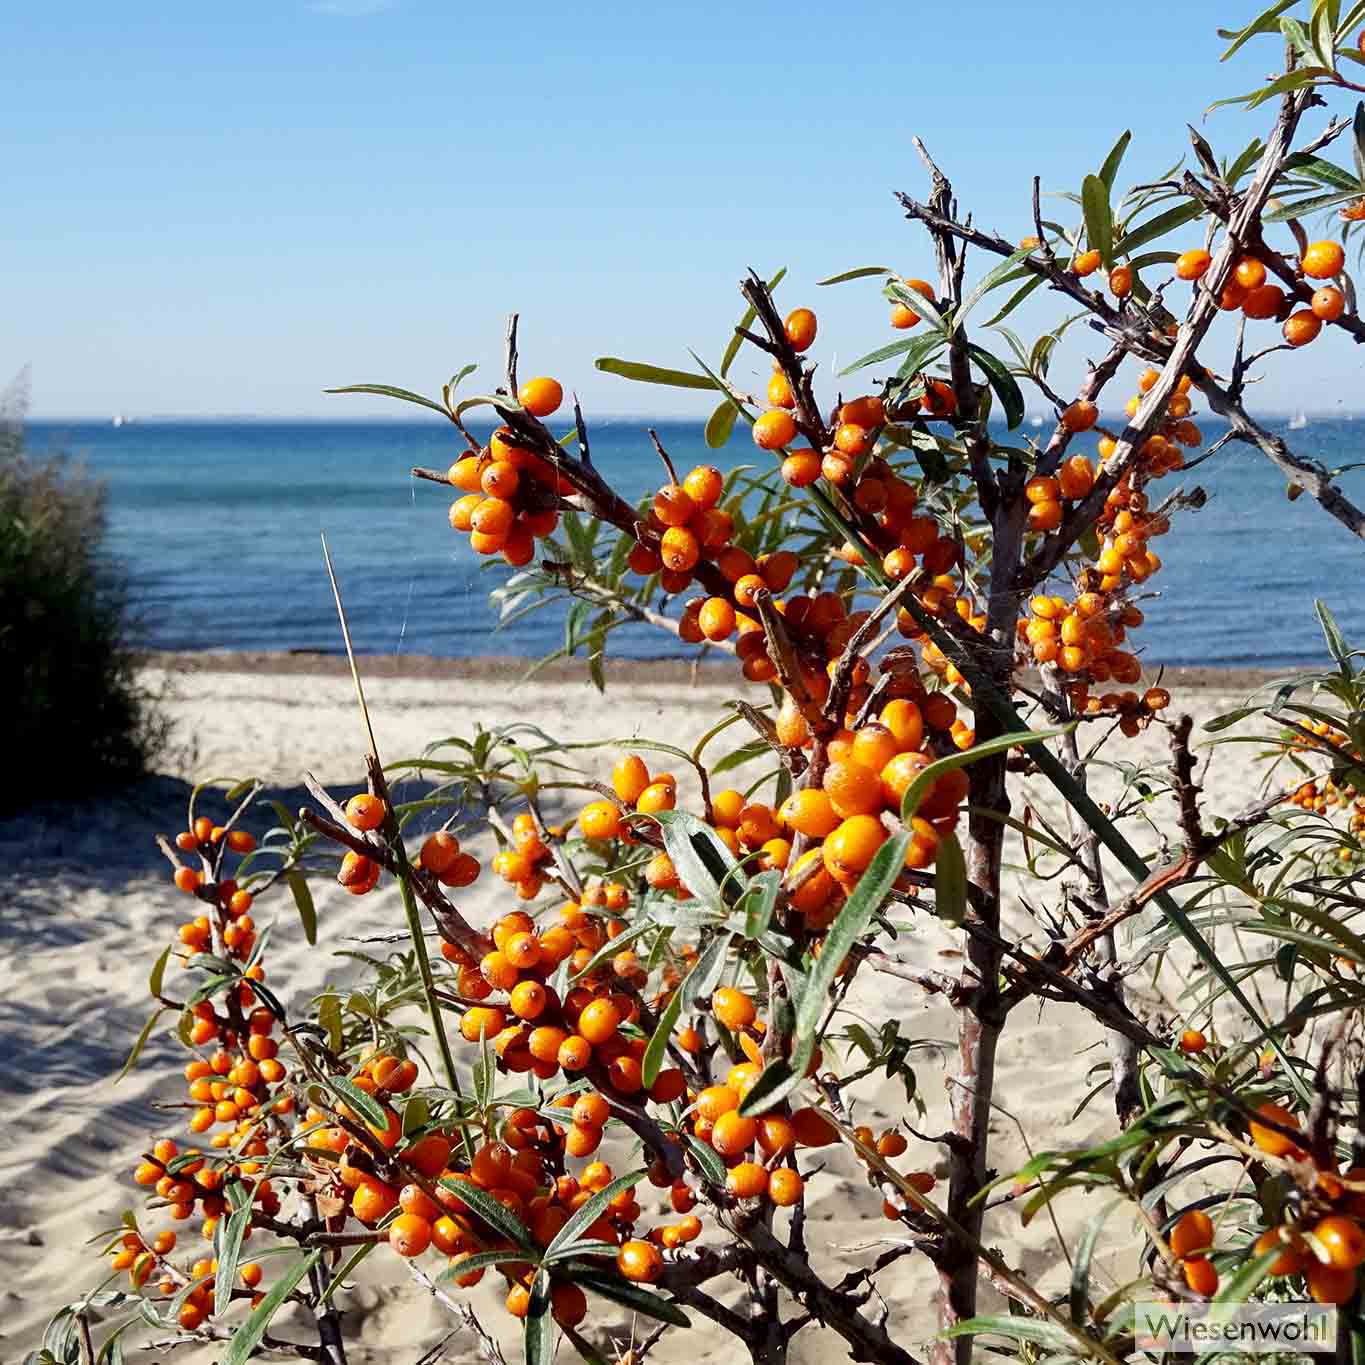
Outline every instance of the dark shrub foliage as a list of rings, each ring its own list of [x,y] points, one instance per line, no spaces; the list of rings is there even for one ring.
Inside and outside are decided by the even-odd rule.
[[[102,549],[105,527],[103,486],[80,468],[61,458],[34,459],[24,453],[22,426],[13,413],[0,414],[0,694],[4,699],[0,743],[11,770],[24,774],[23,782],[6,784],[0,808],[40,796],[89,794],[143,774],[164,738],[164,723],[137,677],[124,574]]]

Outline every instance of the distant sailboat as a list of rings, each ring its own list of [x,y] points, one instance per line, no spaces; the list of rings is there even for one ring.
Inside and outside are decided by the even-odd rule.
[[[1043,424],[1043,420],[1041,416],[1035,414],[1031,420],[1031,425],[1035,428],[1041,428]]]
[[[1288,430],[1300,430],[1307,427],[1309,423],[1307,416],[1301,409],[1291,419],[1288,424]]]
[[[111,425],[117,429],[128,423],[131,419],[126,418],[123,414],[117,414],[112,418]]]

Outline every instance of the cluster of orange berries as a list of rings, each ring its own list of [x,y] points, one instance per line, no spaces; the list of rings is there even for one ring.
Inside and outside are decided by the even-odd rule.
[[[1365,1262],[1365,1190],[1351,1190],[1348,1185],[1365,1183],[1365,1169],[1353,1168],[1339,1175],[1331,1169],[1319,1169],[1308,1204],[1312,1211],[1294,1222],[1267,1228],[1256,1238],[1251,1251],[1258,1258],[1279,1249],[1281,1254],[1270,1266],[1271,1276],[1302,1278],[1311,1297],[1319,1303],[1338,1305],[1348,1302],[1356,1293],[1359,1269]],[[1216,1229],[1207,1212],[1193,1208],[1180,1216],[1169,1230],[1169,1245],[1179,1261],[1186,1284],[1205,1298],[1217,1292],[1220,1277],[1212,1261]],[[1250,1121],[1250,1136],[1256,1148],[1270,1156],[1307,1162],[1309,1155],[1284,1129],[1299,1130],[1298,1118],[1282,1105],[1266,1102],[1255,1111],[1265,1122]]]
[[[734,530],[733,516],[718,505],[724,492],[724,477],[716,466],[702,465],[693,468],[680,483],[670,482],[662,486],[654,496],[645,523],[657,541],[657,547],[638,540],[628,556],[628,566],[640,575],[660,574],[663,590],[672,594],[683,590],[692,582],[693,571],[703,558],[714,560],[732,582],[740,575],[729,571],[732,556],[743,553],[729,547]]]
[[[1219,297],[1219,308],[1230,312],[1240,309],[1247,319],[1280,321],[1286,343],[1297,348],[1316,340],[1325,322],[1336,322],[1346,311],[1346,298],[1342,290],[1327,284],[1315,290],[1309,306],[1294,309],[1293,297],[1277,284],[1267,282],[1266,265],[1256,256],[1244,255],[1236,263],[1231,277]],[[1324,239],[1309,245],[1300,258],[1300,269],[1305,277],[1316,280],[1331,280],[1341,275],[1346,254],[1339,243]],[[1212,255],[1201,247],[1181,254],[1175,264],[1176,277],[1191,282],[1199,280],[1212,265]]]
[[[639,990],[648,975],[632,951],[617,954],[601,970],[586,970],[606,945],[625,930],[624,920],[590,914],[578,900],[563,905],[557,924],[538,930],[529,916],[517,911],[500,918],[493,928],[494,948],[477,963],[458,945],[443,944],[443,955],[458,967],[457,990],[466,1007],[459,1026],[465,1041],[490,1040],[506,1071],[532,1074],[545,1081],[561,1071],[576,1077],[589,1069],[620,1096],[636,1096],[642,1089],[641,1063],[646,1040],[621,1033],[621,1024],[634,1024],[640,1017]],[[583,893],[618,913],[629,906],[629,893],[621,883],[605,883]],[[675,1069],[661,1070],[648,1094],[665,1103],[682,1095],[684,1077]],[[568,1141],[570,1155],[588,1155],[601,1139],[600,1129],[570,1130]],[[563,998],[546,981],[566,960],[577,974]]]
[[[1170,530],[1169,518],[1151,513],[1145,484],[1184,465],[1182,446],[1198,446],[1203,435],[1190,419],[1189,377],[1181,378],[1158,427],[1138,452],[1138,460],[1109,492],[1094,526],[1099,538],[1094,564],[1078,574],[1073,597],[1038,593],[1029,602],[1029,614],[1017,622],[1017,637],[1033,662],[1054,665],[1075,679],[1071,689],[1073,705],[1086,715],[1119,714],[1124,734],[1134,735],[1151,714],[1169,705],[1169,694],[1157,687],[1141,698],[1123,692],[1092,699],[1088,684],[1112,681],[1131,686],[1142,676],[1138,657],[1121,648],[1128,631],[1143,624],[1143,612],[1124,597],[1127,587],[1145,582],[1162,567],[1149,542]],[[1055,475],[1036,475],[1026,484],[1030,528],[1044,533],[1061,525],[1065,503],[1089,496],[1098,475],[1089,457],[1074,454],[1065,460]],[[1138,377],[1139,394],[1130,399],[1125,410],[1131,418],[1160,375],[1150,367]],[[1067,420],[1080,401],[1064,411],[1061,422],[1072,431],[1095,425],[1088,402],[1080,427]],[[1118,443],[1106,434],[1098,443],[1100,468],[1112,457]]]
[[[493,432],[487,447],[458,459],[447,472],[448,481],[465,494],[449,506],[449,522],[455,530],[469,533],[471,547],[481,555],[501,552],[508,565],[523,566],[534,557],[534,539],[550,535],[558,524],[558,497],[574,491],[572,483],[510,427],[504,426]],[[523,409],[540,419],[558,410],[563,398],[562,386],[552,378],[539,377],[522,384],[517,395]]]
[[[111,1268],[116,1272],[126,1271],[132,1288],[140,1290],[155,1280],[158,1292],[165,1297],[172,1297],[189,1284],[177,1313],[178,1324],[189,1331],[198,1328],[212,1312],[218,1268],[217,1257],[202,1257],[193,1262],[187,1274],[169,1259],[177,1244],[177,1233],[167,1228],[148,1241],[137,1231],[122,1233],[111,1255]],[[259,1287],[263,1278],[262,1266],[254,1261],[238,1264],[237,1271],[243,1294],[254,1308],[264,1296]],[[164,1149],[175,1145],[168,1141],[157,1145]],[[244,1235],[250,1236],[249,1225]]]
[[[150,1207],[164,1210],[172,1220],[186,1221],[201,1211],[203,1239],[212,1242],[220,1219],[228,1209],[225,1187],[238,1179],[247,1183],[251,1204],[271,1218],[280,1211],[280,1199],[268,1179],[261,1177],[268,1148],[252,1125],[248,1141],[238,1141],[238,1160],[214,1165],[197,1147],[182,1152],[173,1139],[159,1139],[132,1172],[135,1183],[151,1189],[157,1201]],[[178,1295],[190,1284],[177,1315],[181,1327],[196,1329],[211,1311],[218,1265],[216,1258],[199,1258],[186,1273],[169,1259],[179,1240],[175,1228],[165,1228],[148,1241],[138,1230],[122,1234],[111,1262],[114,1271],[126,1271],[135,1290],[155,1280],[162,1296]],[[243,1296],[259,1303],[262,1269],[258,1263],[242,1263],[238,1268]],[[234,1139],[226,1134],[214,1138],[214,1146],[230,1146]],[[243,1232],[244,1241],[253,1234],[249,1218]]]

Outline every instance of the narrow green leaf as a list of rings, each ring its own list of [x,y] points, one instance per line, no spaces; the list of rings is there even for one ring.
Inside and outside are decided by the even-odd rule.
[[[888,268],[876,266],[866,266],[845,271],[816,282],[817,286],[827,286],[868,277],[891,275],[895,273]]]
[[[1087,1326],[1089,1295],[1090,1269],[1095,1247],[1105,1221],[1113,1211],[1123,1203],[1124,1199],[1115,1199],[1107,1204],[1088,1220],[1074,1253],[1070,1291],[1070,1311],[1073,1322],[1080,1327]]]
[[[660,1015],[641,1062],[641,1085],[646,1091],[653,1086],[667,1054],[667,1046],[680,1014],[682,1005],[682,990],[677,988]]]
[[[1341,669],[1344,676],[1350,677],[1350,652],[1349,647],[1327,604],[1322,599],[1315,599],[1314,607],[1330,653]]]
[[[629,1281],[603,1273],[601,1269],[589,1263],[565,1262],[565,1266],[573,1281],[585,1289],[629,1309],[660,1321],[683,1327],[691,1326],[690,1319],[672,1303]]]
[[[960,329],[968,315],[984,295],[1012,278],[1018,278],[1016,273],[1020,262],[1032,253],[1033,247],[1021,247],[985,275],[964,299],[954,314],[954,330]]]
[[[987,321],[986,326],[995,326],[1012,313],[1016,307],[1043,284],[1045,278],[1041,275],[1034,275],[1013,294],[1000,311]]]
[[[935,866],[935,914],[946,923],[953,926],[960,925],[965,917],[967,906],[967,880],[964,854],[956,835],[950,831],[941,837],[937,846]]]
[[[739,405],[728,396],[713,411],[706,424],[704,435],[705,443],[709,449],[721,449],[727,444],[732,434],[736,419],[740,411]]]
[[[1113,225],[1108,186],[1098,175],[1086,175],[1082,185],[1082,203],[1086,226],[1087,241],[1090,247],[1099,251],[1105,268],[1111,267],[1113,260]]]
[[[1125,232],[1115,245],[1114,250],[1116,256],[1130,255],[1140,247],[1158,239],[1177,228],[1200,217],[1204,208],[1196,201],[1191,201],[1165,211]]]
[[[232,1181],[226,1192],[233,1210],[225,1225],[218,1253],[215,1284],[215,1316],[220,1316],[228,1310],[236,1280],[240,1249],[252,1212],[251,1196],[241,1181]]]
[[[540,1253],[534,1244],[526,1227],[502,1204],[485,1190],[471,1182],[444,1178],[438,1183],[452,1192],[476,1215],[529,1254],[530,1258],[538,1262]],[[523,1255],[515,1259],[527,1259]]]
[[[703,375],[610,357],[602,357],[595,360],[595,367],[599,370],[638,382],[691,389],[711,390],[717,387],[713,380]]]
[[[908,825],[933,784],[948,771],[967,766],[982,758],[1025,744],[1034,744],[1063,735],[1074,729],[1077,721],[1065,726],[1044,731],[1021,730],[1006,734],[935,761],[921,770],[906,790],[902,798],[900,815],[903,823]]]
[[[790,1059],[770,1061],[742,1102],[740,1112],[751,1117],[767,1111],[802,1081],[814,1051],[816,1032],[828,1004],[831,987],[848,952],[866,930],[904,866],[905,853],[912,836],[904,831],[889,838],[877,851],[830,929],[797,1004],[795,1028]]]
[[[317,921],[316,910],[307,880],[302,871],[292,870],[285,875],[296,905],[307,943],[311,946],[316,944],[317,930]]]
[[[322,1254],[320,1250],[312,1250],[295,1261],[280,1274],[262,1300],[232,1336],[223,1359],[223,1365],[245,1365],[258,1346],[276,1312],[310,1271]]]
[[[344,1286],[346,1280],[361,1262],[378,1247],[378,1243],[370,1242],[355,1248],[345,1261],[331,1276],[318,1304],[319,1309],[325,1307],[335,1293]]]
[[[754,878],[741,906],[746,915],[745,938],[756,941],[767,930],[781,889],[782,873],[777,869],[772,869]]]
[[[1354,159],[1358,177],[1361,182],[1365,184],[1365,101],[1358,102],[1353,118],[1353,147]]]
[[[349,1079],[338,1076],[327,1076],[325,1080],[326,1085],[366,1123],[382,1131],[387,1127],[387,1118],[381,1105],[370,1095],[359,1088]]]
[[[580,1237],[606,1210],[612,1199],[624,1191],[632,1188],[647,1174],[643,1168],[616,1178],[596,1193],[577,1210],[546,1247],[543,1258],[547,1264],[556,1259],[562,1259],[566,1248],[577,1241]]]
[[[935,303],[917,289],[912,289],[893,279],[883,289],[884,295],[892,301],[903,304],[939,333],[946,336],[948,332],[947,322]]]
[[[415,404],[432,410],[447,418],[449,414],[442,405],[417,393],[399,387],[376,384],[358,384],[323,390],[330,394],[357,393],[389,397]]]
[[[914,371],[928,364],[944,343],[939,335],[931,335],[906,338],[885,345],[863,356],[839,372],[841,377],[875,364],[903,355],[907,356],[906,364]]]
[[[150,1036],[152,1030],[163,1014],[167,1012],[167,1007],[162,1006],[155,1010],[146,1022],[134,1043],[130,1052],[123,1066],[113,1082],[117,1084],[135,1065]]]
[[[728,342],[719,370],[720,377],[726,377],[744,339],[740,333],[749,329],[756,319],[756,312],[748,307]],[[787,274],[787,268],[783,267],[766,283],[770,294]]]
[[[549,1277],[542,1270],[535,1278],[532,1284],[528,1309],[524,1324],[524,1365],[553,1365],[554,1355],[554,1326],[550,1310],[551,1300]]]
[[[1000,400],[1006,416],[1008,428],[1012,431],[1021,424],[1025,416],[1026,408],[1023,393],[1007,366],[996,357],[973,342],[968,347],[969,353],[985,373],[990,387]]]
[[[152,969],[149,980],[149,993],[154,998],[160,997],[164,979],[164,975],[171,951],[171,946],[169,942],[157,959]]]
[[[665,847],[683,884],[693,895],[717,911],[725,911],[746,888],[748,880],[735,858],[715,834],[713,829],[695,816],[677,810],[657,813],[654,817],[661,825]]]
[[[1112,192],[1118,170],[1132,138],[1131,130],[1126,130],[1118,139],[1105,160],[1099,173],[1099,178],[1103,183],[1107,191]]]
[[[1277,31],[1279,16],[1294,6],[1299,0],[1277,0],[1274,4],[1255,19],[1250,25],[1239,31],[1230,32],[1219,30],[1220,36],[1235,38],[1234,42],[1222,55],[1220,60],[1225,61],[1239,50],[1245,43],[1258,34]]]

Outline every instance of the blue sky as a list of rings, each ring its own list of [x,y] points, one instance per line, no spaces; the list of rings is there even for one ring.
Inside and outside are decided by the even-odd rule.
[[[706,397],[633,385],[592,370],[597,354],[686,365],[688,345],[716,357],[742,307],[735,286],[745,267],[793,267],[779,301],[819,309],[819,359],[839,364],[891,337],[875,281],[815,290],[815,279],[862,263],[930,273],[927,239],[902,219],[890,192],[927,189],[909,137],[921,135],[980,222],[1017,239],[1027,228],[1030,174],[1053,188],[1076,188],[1125,127],[1135,131],[1123,183],[1163,172],[1187,147],[1183,125],[1215,98],[1251,88],[1277,56],[1270,42],[1221,67],[1215,26],[1246,22],[1253,5],[1161,0],[1121,10],[1064,0],[1051,6],[761,3],[440,5],[429,0],[281,0],[223,6],[70,0],[0,10],[0,133],[6,206],[0,226],[6,321],[0,340],[0,382],[31,362],[34,416],[181,413],[365,416],[390,407],[320,394],[328,384],[378,380],[434,392],[456,367],[475,360],[491,384],[507,311],[522,312],[524,373],[554,373],[595,412],[705,413]],[[1343,345],[1319,343],[1260,388],[1260,406],[1331,410],[1359,386],[1359,360]],[[1203,127],[1220,150],[1240,150],[1262,121],[1218,110]],[[1015,316],[1038,327],[1057,317],[1052,305]],[[1059,363],[1077,375],[1084,349],[1073,346]]]

